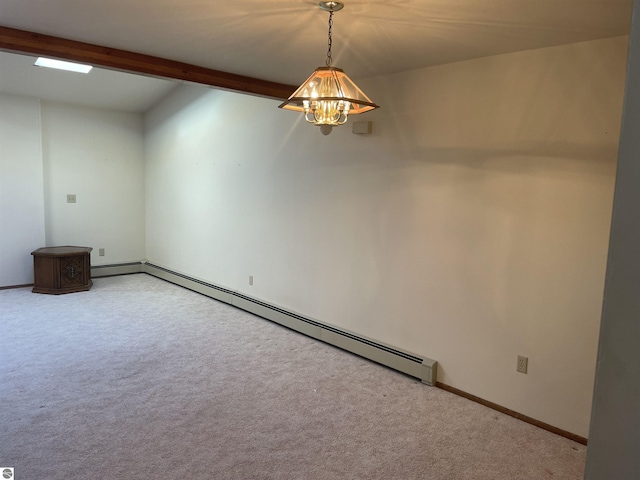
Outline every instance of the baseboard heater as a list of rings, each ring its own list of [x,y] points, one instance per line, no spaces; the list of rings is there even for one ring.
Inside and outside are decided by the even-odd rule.
[[[437,364],[435,360],[421,357],[365,338],[360,336],[316,321],[253,298],[238,292],[223,288],[151,263],[142,263],[140,271],[231,305],[301,333],[391,368],[421,380],[425,384],[432,386],[436,385]]]
[[[130,262],[128,263],[112,264],[108,265],[92,266],[91,269],[91,274],[92,278],[96,278],[110,276],[130,274],[143,272],[143,266],[142,262]]]

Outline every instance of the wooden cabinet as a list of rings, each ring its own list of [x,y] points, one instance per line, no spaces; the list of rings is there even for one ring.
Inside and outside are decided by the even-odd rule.
[[[34,258],[34,285],[32,293],[59,294],[88,291],[92,286],[90,264],[90,253],[93,249],[89,247],[63,246],[59,247],[50,247],[37,249],[31,253]]]

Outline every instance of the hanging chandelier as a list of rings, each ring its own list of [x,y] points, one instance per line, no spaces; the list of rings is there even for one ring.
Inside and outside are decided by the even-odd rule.
[[[304,117],[307,122],[320,126],[321,132],[325,135],[331,133],[333,127],[346,123],[348,116],[363,113],[378,108],[356,84],[345,74],[343,70],[332,66],[332,36],[333,14],[344,7],[343,3],[335,1],[324,1],[319,3],[321,9],[329,12],[328,33],[328,48],[326,60],[326,66],[317,68],[305,82],[284,102],[278,107],[285,109],[304,113]]]

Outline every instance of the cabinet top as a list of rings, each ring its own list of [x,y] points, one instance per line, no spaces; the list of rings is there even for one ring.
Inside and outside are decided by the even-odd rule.
[[[42,256],[69,256],[83,254],[92,252],[92,247],[66,246],[60,246],[58,247],[50,247],[40,248],[30,253],[33,255]]]

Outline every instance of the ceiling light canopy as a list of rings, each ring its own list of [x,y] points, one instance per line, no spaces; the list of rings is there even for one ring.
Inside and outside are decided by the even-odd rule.
[[[285,109],[304,113],[304,117],[307,122],[320,126],[322,134],[328,135],[334,126],[345,124],[349,114],[353,115],[363,113],[378,108],[367,96],[348,76],[343,70],[332,66],[332,37],[333,13],[342,9],[344,6],[341,2],[327,1],[319,4],[320,8],[329,12],[328,49],[325,67],[318,67],[304,83],[284,102],[278,107]]]
[[[70,62],[63,61],[41,57],[39,57],[34,64],[35,66],[51,68],[62,70],[75,72],[80,73],[89,73],[93,67],[91,65],[87,65]]]

